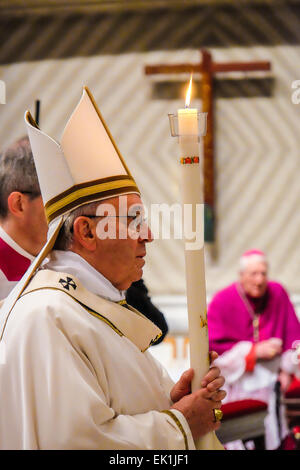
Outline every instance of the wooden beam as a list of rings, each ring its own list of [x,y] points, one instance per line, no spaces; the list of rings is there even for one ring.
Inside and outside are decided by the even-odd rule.
[[[271,66],[270,62],[266,61],[257,61],[253,62],[239,62],[217,63],[212,63],[212,73],[237,72],[246,72],[267,71],[271,71]],[[165,64],[149,65],[145,66],[145,74],[148,75],[166,74],[193,73],[198,73],[202,74],[203,70],[203,64],[190,64]]]

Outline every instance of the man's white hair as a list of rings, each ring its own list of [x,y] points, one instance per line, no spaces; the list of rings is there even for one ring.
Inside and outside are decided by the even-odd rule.
[[[266,264],[268,267],[268,262],[266,257],[264,253],[254,253],[256,252],[248,254],[249,253],[247,253],[241,256],[240,260],[239,261],[239,272],[243,272],[249,265],[253,263],[262,262]]]
[[[68,214],[62,227],[60,230],[59,234],[55,243],[54,249],[65,251],[68,251],[73,241],[73,224],[77,217],[84,215],[88,216],[89,215],[96,215],[96,211],[99,205],[103,201],[99,200],[99,201],[87,203],[73,210]]]

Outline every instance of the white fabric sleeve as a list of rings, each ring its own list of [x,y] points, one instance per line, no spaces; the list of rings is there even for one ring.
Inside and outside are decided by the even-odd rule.
[[[189,426],[184,416],[180,411],[175,409],[171,409],[168,413],[169,416],[173,415],[172,419],[176,422],[178,427],[179,427],[184,436],[186,449],[191,450],[195,450],[195,445],[191,431]]]
[[[177,426],[181,431],[184,437],[186,448],[190,450],[195,450],[195,445],[194,440],[189,426],[187,421],[183,414],[179,410],[171,409],[167,414],[171,419],[170,423],[175,422],[177,423]],[[168,372],[162,364],[149,352],[147,352],[149,360],[153,362],[158,370],[159,375],[161,378],[161,384],[167,396],[170,397],[170,394],[173,387],[175,385]]]
[[[220,368],[221,372],[225,379],[228,384],[232,384],[241,378],[245,372],[246,362],[245,358],[249,353],[252,347],[252,342],[248,341],[240,341],[229,350],[225,352],[217,358],[213,363]]]
[[[300,367],[299,363],[298,354],[299,354],[297,350],[291,350],[291,349],[286,351],[282,354],[280,364],[280,368],[285,372],[289,374],[297,374],[298,371]]]

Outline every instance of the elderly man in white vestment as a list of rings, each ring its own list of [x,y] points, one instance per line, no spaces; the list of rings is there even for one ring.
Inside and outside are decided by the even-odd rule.
[[[30,114],[25,115],[49,225],[48,241],[43,250],[5,302],[0,315],[1,346],[0,359],[0,449],[195,449],[195,439],[219,428],[220,422],[215,422],[213,410],[219,408],[225,393],[221,388],[225,382],[217,367],[211,367],[198,391],[191,393],[190,386],[193,373],[191,369],[184,373],[178,383],[173,384],[167,373],[146,349],[161,332],[149,319],[125,303],[125,291],[132,282],[141,278],[146,252],[146,244],[152,241],[152,235],[143,217],[143,206],[138,189],[119,153],[89,92],[85,89],[81,100],[66,127],[60,145],[41,132],[35,124]],[[98,163],[97,175],[93,162],[92,148],[95,140],[98,147],[97,160],[107,155],[105,170],[111,165],[108,175]],[[111,227],[115,228],[114,236],[105,236]],[[58,177],[68,182],[58,187]],[[80,148],[82,140],[90,146]],[[94,179],[85,171],[88,166]],[[54,181],[54,172],[60,172]],[[48,192],[49,185],[56,189]]]

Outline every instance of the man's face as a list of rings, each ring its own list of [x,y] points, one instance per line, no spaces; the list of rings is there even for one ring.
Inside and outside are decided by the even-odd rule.
[[[254,261],[249,263],[247,267],[240,274],[240,282],[245,292],[250,296],[254,298],[259,298],[263,296],[266,292],[268,279],[267,274],[267,263],[260,261]]]
[[[146,243],[153,241],[152,233],[144,221],[135,231],[135,223],[134,214],[142,214],[144,209],[142,202],[139,196],[135,194],[108,199],[98,206],[97,215],[104,215],[104,217],[95,220],[97,237],[97,242],[96,259],[94,265],[114,286],[120,290],[127,290],[133,282],[139,280],[142,276],[145,262],[144,258],[146,254]],[[112,237],[103,239],[103,234],[105,229],[114,228],[111,233]],[[113,210],[103,210],[110,207],[107,205],[111,205]],[[117,216],[122,217],[114,217],[114,213]]]

